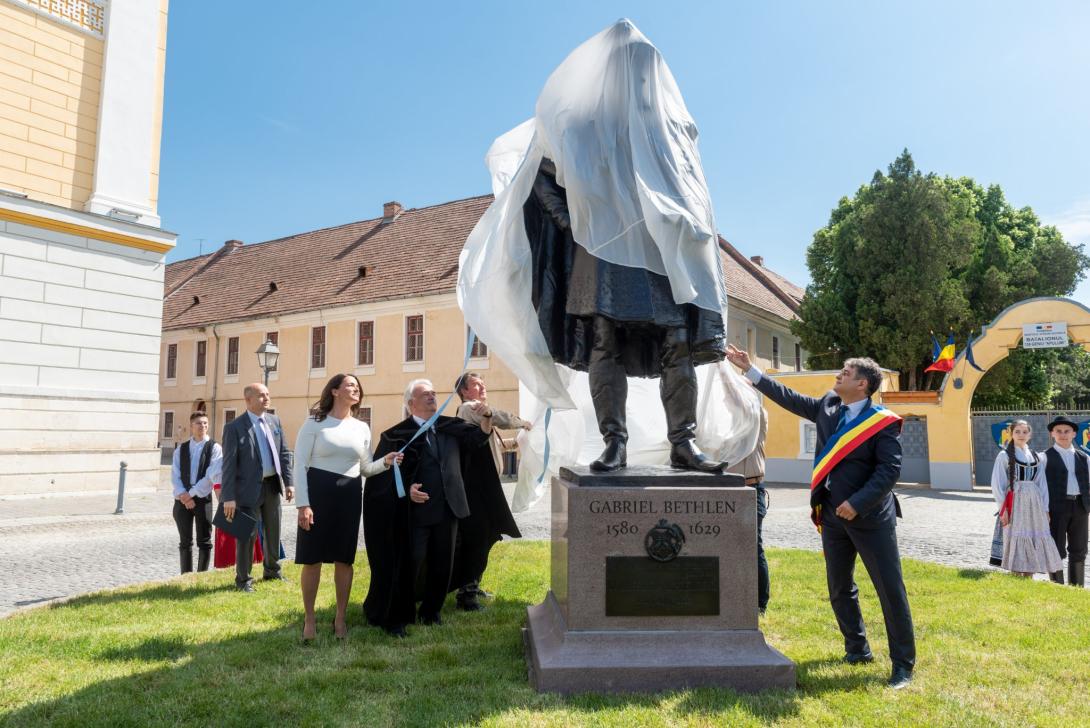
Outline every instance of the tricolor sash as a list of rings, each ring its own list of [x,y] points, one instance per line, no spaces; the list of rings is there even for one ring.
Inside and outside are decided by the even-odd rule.
[[[812,497],[812,519],[820,532],[820,505],[813,505],[813,494],[816,488],[822,485],[834,467],[848,455],[874,435],[893,422],[901,422],[902,418],[889,410],[879,405],[872,404],[856,417],[846,422],[839,427],[815,456],[810,486]]]

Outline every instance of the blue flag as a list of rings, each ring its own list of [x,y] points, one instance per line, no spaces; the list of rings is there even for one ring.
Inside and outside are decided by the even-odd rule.
[[[967,338],[967,344],[965,352],[966,360],[968,364],[978,371],[982,372],[986,371],[979,366],[978,366],[973,355],[972,346],[972,338],[971,335]]]

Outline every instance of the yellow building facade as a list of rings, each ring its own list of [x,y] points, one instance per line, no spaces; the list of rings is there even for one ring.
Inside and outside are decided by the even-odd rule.
[[[176,236],[160,229],[157,205],[168,4],[165,0],[0,0],[0,495],[30,493],[52,495],[117,487],[120,463],[127,462],[130,486],[154,488],[160,474],[157,441],[159,343],[165,253],[173,248]]]
[[[329,378],[338,373],[355,373],[363,387],[361,418],[369,421],[375,436],[404,418],[403,395],[407,383],[416,378],[430,378],[442,399],[451,393],[466,351],[466,325],[453,293],[297,313],[205,327],[164,332],[161,353],[161,446],[169,448],[186,437],[189,413],[202,406],[211,418],[214,438],[229,420],[245,411],[243,387],[265,379],[255,351],[272,333],[280,351],[277,367],[268,377],[272,401],[291,442]],[[498,359],[488,354],[470,358],[469,369],[479,373],[488,385],[490,403],[498,409],[518,412],[518,381]],[[422,345],[422,359],[407,361],[411,321],[418,316],[423,322],[422,337],[412,331],[412,346]],[[199,342],[205,342],[207,360],[204,377],[196,377]],[[360,325],[370,334],[370,357],[360,358]],[[174,379],[167,378],[167,363],[175,356],[178,363]],[[323,366],[313,367],[319,346],[324,341]],[[454,415],[459,401],[456,396],[444,413]],[[230,364],[228,353],[238,351],[237,368]]]

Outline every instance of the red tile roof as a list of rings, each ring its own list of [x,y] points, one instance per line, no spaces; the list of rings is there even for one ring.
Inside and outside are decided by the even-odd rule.
[[[166,269],[163,329],[171,330],[405,297],[454,292],[456,286],[458,257],[467,236],[493,199],[490,194],[423,208],[405,210],[391,222],[384,223],[382,217],[243,246],[226,245],[214,253],[169,264]],[[721,254],[728,294],[788,320],[795,315],[790,296],[777,286],[782,277],[761,276],[760,270],[721,238]],[[367,268],[364,278],[358,273],[361,265]]]

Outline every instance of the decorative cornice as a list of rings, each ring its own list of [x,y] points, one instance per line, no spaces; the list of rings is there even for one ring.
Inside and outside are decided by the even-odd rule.
[[[171,250],[174,246],[170,244],[69,222],[38,215],[0,207],[0,219],[49,230],[159,253],[165,253]]]
[[[39,15],[96,38],[103,39],[105,34],[106,18],[108,0],[8,0],[11,4],[22,7],[35,14]]]

